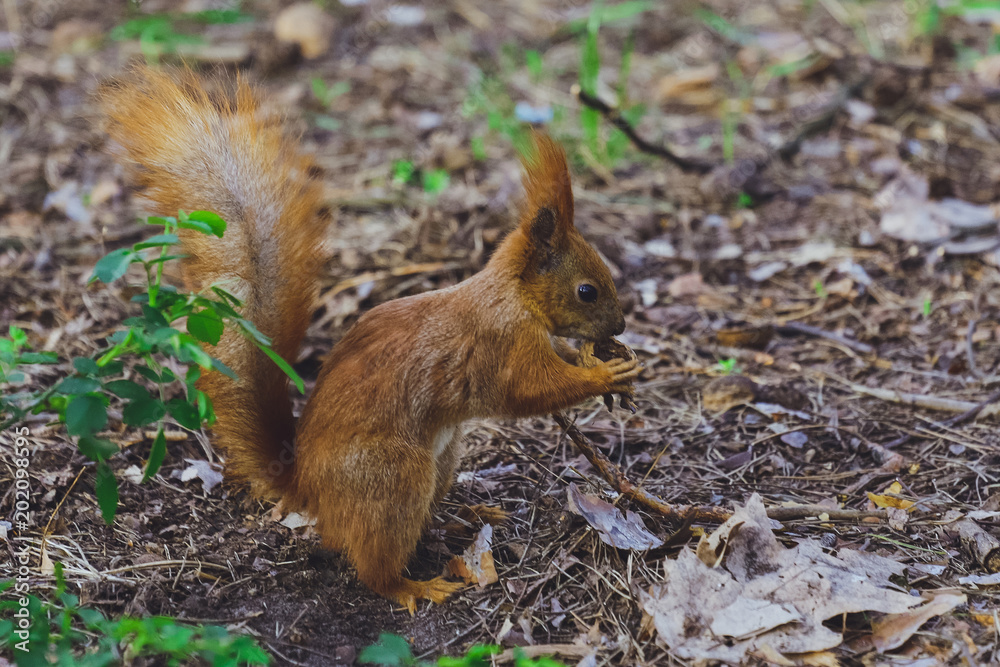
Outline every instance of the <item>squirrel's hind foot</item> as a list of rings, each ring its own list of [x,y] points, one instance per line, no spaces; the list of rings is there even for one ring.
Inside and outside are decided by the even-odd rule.
[[[391,596],[413,615],[416,611],[417,600],[426,599],[434,603],[441,604],[445,602],[449,596],[465,587],[462,582],[451,582],[442,577],[437,577],[427,581],[415,581],[403,578],[397,589]]]

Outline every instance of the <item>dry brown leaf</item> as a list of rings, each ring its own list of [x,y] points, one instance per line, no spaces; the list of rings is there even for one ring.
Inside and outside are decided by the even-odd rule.
[[[464,551],[462,555],[453,557],[448,566],[449,571],[452,575],[463,578],[466,583],[475,583],[481,589],[490,584],[497,582],[499,578],[496,569],[491,549],[492,535],[492,525],[486,524],[479,532],[473,543]]]
[[[877,508],[890,508],[907,509],[913,506],[914,502],[898,497],[903,491],[902,486],[898,481],[894,481],[890,486],[883,490],[882,494],[866,493],[869,499]]]
[[[568,488],[569,510],[585,519],[597,532],[601,540],[607,544],[616,548],[642,551],[661,546],[662,540],[648,531],[638,514],[627,510],[625,515],[616,507],[593,495],[582,492],[576,485],[571,483]]]
[[[811,667],[840,667],[841,664],[836,655],[828,651],[821,651],[797,655],[795,657],[799,664]]]
[[[925,623],[932,618],[946,613],[958,606],[965,603],[967,599],[964,594],[950,593],[944,592],[936,595],[928,602],[922,606],[899,613],[889,615],[873,621],[873,642],[876,649],[881,652],[889,651],[899,647],[904,643]]]
[[[920,602],[916,598],[889,588],[889,576],[903,572],[902,564],[871,554],[843,549],[834,556],[826,553],[816,540],[803,540],[789,550],[778,543],[760,497],[756,494],[718,530],[727,542],[722,567],[709,568],[692,551],[683,550],[676,561],[665,561],[666,580],[641,596],[643,609],[653,617],[659,640],[681,659],[718,660],[741,665],[752,655],[773,649],[785,655],[811,653],[834,648],[844,641],[841,634],[823,625],[825,620],[849,613],[863,612],[902,613]]]
[[[710,88],[718,77],[720,70],[718,64],[711,64],[702,67],[692,68],[673,73],[662,78],[659,83],[656,95],[658,102],[669,104],[684,104],[694,106],[706,106],[715,104],[719,98],[717,92]]]
[[[705,409],[714,413],[721,413],[739,405],[750,403],[757,399],[758,385],[751,379],[741,375],[726,375],[714,379],[707,383],[702,391],[702,401]]]
[[[680,275],[674,278],[667,287],[668,294],[674,298],[681,298],[703,294],[710,289],[705,283],[701,273],[694,272]]]
[[[275,19],[274,30],[276,38],[280,41],[298,44],[303,56],[308,59],[316,58],[328,50],[334,27],[334,19],[313,2],[299,2],[283,9]]]
[[[719,344],[728,347],[739,347],[757,349],[764,349],[774,336],[774,328],[768,325],[756,327],[747,325],[742,326],[722,329],[716,332],[716,337]]]

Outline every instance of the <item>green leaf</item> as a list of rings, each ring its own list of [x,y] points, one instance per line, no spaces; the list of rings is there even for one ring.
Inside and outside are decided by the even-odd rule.
[[[124,369],[124,363],[120,361],[110,361],[100,368],[97,374],[100,377],[106,377],[112,375],[117,375],[122,373]]]
[[[162,427],[158,431],[150,452],[143,478],[143,482],[153,477],[157,472],[161,466],[165,458],[166,452],[166,442]]]
[[[222,238],[227,227],[226,221],[220,216],[214,212],[201,210],[203,211],[194,211],[187,215],[187,224],[192,222],[207,226],[209,232],[204,232],[204,228],[199,229],[193,226],[185,228],[196,229],[205,233],[210,233],[220,238]]]
[[[138,365],[133,368],[134,370],[145,378],[156,383],[160,383],[161,381],[160,375],[154,370],[144,365]]]
[[[409,645],[403,637],[388,633],[381,633],[377,643],[362,650],[356,661],[361,664],[375,664],[390,667],[403,667],[413,663],[413,656]]]
[[[98,610],[87,608],[81,608],[76,611],[78,616],[89,629],[94,630],[99,628],[100,624],[105,621],[104,615]]]
[[[198,408],[182,398],[176,398],[167,402],[167,408],[170,414],[181,426],[191,430],[196,430],[200,428],[201,420]]]
[[[108,440],[88,435],[80,438],[77,444],[79,450],[88,458],[95,461],[101,461],[106,460],[119,451],[119,447],[114,443]]]
[[[12,324],[10,324],[8,331],[9,335],[15,346],[19,348],[27,345],[28,341],[27,334],[20,328]]]
[[[162,226],[168,229],[178,226],[178,222],[176,218],[171,216],[165,217],[151,216],[145,219],[145,224],[152,225]]]
[[[224,327],[222,319],[216,312],[207,309],[189,315],[187,321],[187,330],[193,337],[200,341],[213,345],[217,345],[222,335]]]
[[[163,328],[169,328],[169,324],[160,310],[145,304],[141,306],[145,322],[148,324],[150,329]]]
[[[107,422],[106,406],[101,397],[95,394],[82,394],[74,397],[66,406],[65,416],[67,431],[70,435],[84,436],[103,429]]]
[[[393,165],[393,180],[399,183],[404,184],[408,183],[412,178],[415,170],[414,163],[408,160],[397,160]]]
[[[259,345],[271,346],[271,339],[259,331],[253,323],[248,320],[240,318],[236,323],[245,333],[250,335]]]
[[[97,364],[93,359],[86,357],[78,357],[73,359],[73,367],[80,373],[86,375],[96,375],[101,371]]]
[[[109,283],[124,276],[129,266],[137,257],[134,251],[130,248],[123,248],[111,252],[106,255],[96,263],[96,264],[90,280],[97,279],[105,283]]]
[[[543,61],[539,52],[533,49],[529,49],[525,53],[526,66],[534,79],[539,79],[543,72]]]
[[[61,394],[68,395],[85,394],[100,391],[101,385],[95,380],[88,378],[71,376],[63,379],[55,388],[54,391]]]
[[[445,190],[448,186],[450,182],[450,176],[446,170],[442,169],[434,169],[436,170],[424,171],[422,175],[422,182],[425,192],[432,194],[437,194]]]
[[[232,306],[237,307],[242,306],[242,302],[239,298],[227,291],[217,286],[212,286],[211,289],[218,297]]]
[[[179,237],[175,234],[159,234],[161,235],[156,235],[142,242],[136,244],[132,247],[136,251],[155,247],[159,247],[175,245],[179,243]]]
[[[282,370],[292,381],[300,393],[304,393],[304,383],[302,379],[292,367],[279,355],[274,350],[269,347],[261,347],[260,349],[279,366]]]
[[[238,378],[237,374],[228,366],[219,360],[213,357],[211,361],[211,367],[216,370],[222,373],[233,380],[237,380]]]
[[[146,388],[130,380],[121,379],[110,381],[104,384],[104,389],[122,398],[128,399],[139,400],[149,397],[149,393]]]
[[[185,363],[195,363],[204,368],[211,368],[213,364],[213,357],[206,353],[196,341],[189,340],[182,340],[176,349],[176,355],[179,360]]]
[[[58,362],[58,355],[53,352],[27,352],[19,354],[18,363],[23,364],[52,364]]]
[[[123,410],[122,416],[122,420],[126,425],[133,426],[141,426],[158,421],[166,414],[166,408],[161,400],[152,398],[147,395],[142,398],[134,399],[127,404]]]
[[[215,423],[215,413],[211,401],[205,393],[199,390],[195,390],[195,394],[198,408],[199,418],[210,426]]]
[[[111,468],[104,462],[99,462],[96,467],[95,486],[95,491],[104,521],[110,526],[114,519],[119,499],[119,495],[117,481]]]

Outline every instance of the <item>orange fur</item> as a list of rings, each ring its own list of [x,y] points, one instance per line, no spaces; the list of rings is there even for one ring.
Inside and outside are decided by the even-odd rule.
[[[271,463],[287,455],[287,393],[275,370],[236,339],[225,340],[217,351],[244,379],[238,386],[216,379],[207,387],[220,417],[216,432],[226,448],[228,470],[260,491],[280,492],[286,507],[313,515],[325,546],[345,553],[366,585],[413,611],[419,598],[440,602],[461,586],[441,580],[411,581],[402,574],[437,503],[451,486],[462,422],[475,417],[516,417],[545,414],[621,387],[639,373],[634,362],[613,362],[586,369],[567,363],[565,345],[554,346],[553,335],[598,340],[620,333],[625,323],[608,269],[574,227],[572,191],[563,152],[550,138],[536,134],[533,154],[524,161],[526,198],[518,227],[508,235],[482,272],[453,287],[384,303],[364,314],[328,355],[295,434],[294,464],[281,466],[280,484],[273,483]],[[282,142],[275,127],[257,118],[256,105],[242,83],[235,99],[216,106],[190,75],[180,79],[144,71],[138,83],[117,84],[105,96],[113,135],[146,171],[139,177],[162,214],[182,205],[217,210],[237,229],[222,242],[191,244],[188,278],[205,283],[236,275],[244,283],[247,312],[258,327],[273,336],[286,360],[294,357],[308,317],[308,297],[315,288],[317,262],[311,250],[318,240],[315,212],[318,194],[293,146]],[[259,168],[214,173],[206,166],[227,161]],[[271,206],[262,209],[254,197],[236,204],[237,193],[269,193]],[[599,295],[587,304],[577,295],[585,282]]]

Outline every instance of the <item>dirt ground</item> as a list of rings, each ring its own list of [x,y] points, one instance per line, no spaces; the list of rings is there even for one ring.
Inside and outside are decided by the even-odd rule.
[[[567,147],[573,164],[578,225],[612,266],[628,316],[625,337],[647,368],[636,389],[637,414],[610,413],[595,399],[568,415],[630,479],[669,503],[730,507],[759,492],[768,508],[796,502],[867,511],[893,481],[910,511],[895,520],[784,520],[778,537],[787,546],[805,539],[880,554],[910,566],[902,591],[961,591],[968,601],[936,619],[890,655],[864,648],[867,620],[845,618],[845,643],[831,652],[843,665],[994,664],[1000,661],[997,588],[958,581],[988,572],[959,543],[953,523],[973,511],[987,533],[1000,527],[1000,437],[993,399],[1000,383],[1000,277],[996,219],[971,235],[921,214],[950,197],[976,206],[1000,203],[1000,62],[995,54],[1000,27],[945,13],[931,34],[913,35],[927,3],[866,2],[666,3],[601,28],[599,96],[613,101],[626,42],[633,40],[627,97],[647,107],[636,132],[651,143],[711,164],[711,169],[681,168],[600,126],[622,157],[596,156],[585,140],[576,96],[582,37],[572,26],[591,12],[583,0],[470,2],[455,0],[394,9],[378,4],[329,2],[333,39],[317,58],[303,59],[270,29],[280,4],[252,1],[241,8],[252,20],[228,25],[177,25],[205,41],[182,47],[190,62],[209,73],[246,72],[288,116],[325,171],[326,196],[336,215],[321,298],[297,369],[311,386],[323,356],[364,310],[389,299],[451,285],[478,271],[513,218],[519,190],[517,158],[507,134],[516,101],[554,112],[548,130]],[[688,664],[644,626],[640,594],[662,578],[662,563],[698,542],[689,527],[623,500],[666,545],[645,553],[609,547],[567,504],[567,487],[573,481],[595,494],[607,485],[550,418],[472,424],[457,481],[438,514],[445,519],[464,504],[501,505],[512,517],[493,537],[499,582],[410,615],[361,586],[344,558],[321,551],[314,535],[278,524],[271,508],[235,491],[179,479],[188,462],[210,456],[205,435],[177,433],[160,474],[144,486],[122,480],[119,517],[105,526],[94,498],[92,467],[44,413],[30,420],[36,554],[47,522],[46,557],[61,563],[83,602],[110,614],[161,614],[253,632],[280,664],[348,664],[384,630],[410,638],[418,655],[458,654],[474,643],[560,645],[570,664],[596,650],[594,664]],[[149,233],[105,141],[93,96],[98,83],[142,55],[138,39],[112,39],[112,29],[144,13],[206,9],[200,3],[143,2],[140,11],[122,2],[11,1],[3,3],[0,49],[17,55],[0,69],[0,323],[22,326],[37,349],[55,350],[63,361],[93,353],[130,310],[121,286],[86,285],[96,259]],[[434,577],[468,544],[431,529],[409,569],[414,577]],[[150,439],[113,422],[112,438],[128,445],[111,463],[122,476],[149,456]],[[727,373],[744,375],[759,384],[756,397],[720,404],[708,382]],[[450,181],[440,193],[393,180],[402,159],[423,175],[446,169]],[[43,388],[66,372],[69,364],[31,369],[31,383]],[[2,496],[3,520],[14,513],[10,492]],[[907,221],[900,230],[886,222],[896,211]],[[775,70],[797,48],[795,66]]]

